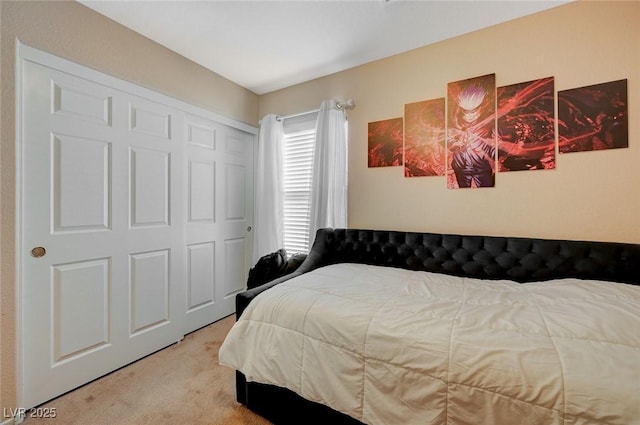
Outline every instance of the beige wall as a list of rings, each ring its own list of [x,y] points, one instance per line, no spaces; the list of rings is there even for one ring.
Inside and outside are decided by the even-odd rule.
[[[251,125],[257,125],[258,96],[251,92],[213,73],[94,12],[78,3],[69,1],[59,2],[2,1],[0,5],[1,30],[0,73],[1,78],[0,163],[0,283],[0,409],[16,408],[15,305],[15,195],[15,47],[16,38],[28,45],[196,105],[203,108]]]
[[[316,108],[324,98],[354,99],[357,107],[348,113],[350,130],[349,187],[349,226],[353,227],[615,241],[640,243],[640,165],[640,1],[628,2],[576,2],[514,21],[265,95],[260,97],[260,116],[270,112],[284,115]],[[628,149],[558,155],[556,170],[498,173],[495,188],[448,190],[444,177],[403,178],[403,167],[367,168],[367,124],[374,121],[403,116],[404,103],[446,97],[446,83],[495,72],[498,86],[554,76],[556,90],[560,90],[628,78],[630,128]]]

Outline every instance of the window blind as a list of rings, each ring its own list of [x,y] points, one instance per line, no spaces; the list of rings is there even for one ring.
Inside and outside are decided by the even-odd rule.
[[[283,145],[283,207],[284,247],[289,255],[300,252],[307,253],[310,249],[308,234],[310,210],[310,195],[312,166],[315,137],[315,124],[318,113],[311,113],[284,120],[283,125],[284,134]]]

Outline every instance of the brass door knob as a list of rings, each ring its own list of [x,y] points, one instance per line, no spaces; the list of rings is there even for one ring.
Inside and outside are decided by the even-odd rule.
[[[38,258],[43,257],[46,253],[46,249],[43,247],[34,247],[31,251],[31,255],[36,258]]]

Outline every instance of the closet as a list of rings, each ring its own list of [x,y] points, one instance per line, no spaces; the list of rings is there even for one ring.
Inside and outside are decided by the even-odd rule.
[[[251,258],[253,207],[253,172],[256,129],[169,97],[98,72],[20,44],[18,103],[18,212],[19,382],[21,407],[33,407],[177,341],[190,332],[235,312],[234,295],[244,289]]]

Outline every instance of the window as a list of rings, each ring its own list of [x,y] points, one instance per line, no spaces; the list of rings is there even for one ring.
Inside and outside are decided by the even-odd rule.
[[[283,224],[284,230],[283,245],[289,255],[300,252],[307,253],[310,247],[308,234],[310,210],[310,196],[312,165],[315,137],[315,128],[317,113],[309,113],[285,119],[283,123],[284,136],[283,141],[283,205],[284,213]]]

